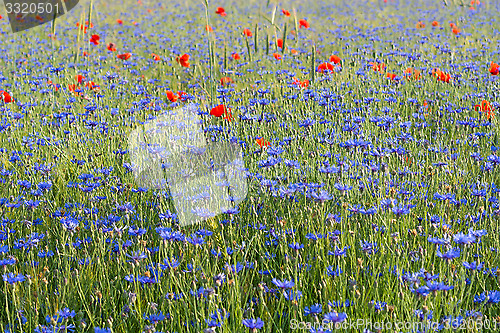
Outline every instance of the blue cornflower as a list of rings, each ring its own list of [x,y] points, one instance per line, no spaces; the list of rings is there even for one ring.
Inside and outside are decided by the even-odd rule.
[[[460,248],[452,248],[448,252],[442,253],[439,248],[436,253],[437,256],[443,259],[450,260],[456,258],[458,258],[460,255]]]
[[[264,325],[264,322],[259,318],[255,318],[257,319],[243,319],[242,324],[247,327],[253,332],[254,332],[258,329],[262,329]]]
[[[332,311],[332,312],[325,314],[324,319],[325,321],[333,323],[340,323],[346,320],[347,318],[347,314],[345,313],[339,313],[335,311]]]
[[[3,280],[8,283],[11,284],[17,283],[18,282],[22,282],[25,280],[25,276],[21,275],[23,274],[18,274],[17,277],[14,273],[10,272],[8,273],[3,275]]]
[[[145,253],[140,251],[136,251],[131,254],[126,254],[127,258],[128,257],[132,259],[127,261],[128,262],[132,262],[135,264],[142,260],[147,258],[147,256]]]
[[[485,263],[479,263],[475,262],[469,263],[464,261],[463,264],[463,265],[466,269],[475,270],[479,270],[483,268],[484,264]]]
[[[368,255],[374,254],[378,252],[378,246],[376,242],[372,243],[370,243],[366,241],[360,241],[361,245],[362,251]]]
[[[305,307],[304,312],[304,314],[305,316],[312,315],[314,316],[321,313],[322,311],[322,305],[318,303],[316,304],[315,304],[310,307]]]
[[[278,288],[287,289],[291,288],[296,284],[292,281],[288,281],[286,280],[280,281],[275,278],[273,279],[272,280],[273,284],[275,284]]]
[[[461,233],[458,233],[453,236],[453,238],[454,242],[460,245],[461,244],[465,244],[463,245],[474,243],[476,239],[474,235]]]
[[[111,329],[107,328],[94,327],[94,333],[111,333]]]
[[[149,316],[143,315],[144,319],[148,321],[153,324],[156,324],[162,321],[166,318],[164,314],[160,311],[160,312],[156,314],[152,314]]]
[[[303,244],[295,243],[291,243],[293,244],[288,244],[289,247],[296,251],[297,251],[303,248],[304,246]]]

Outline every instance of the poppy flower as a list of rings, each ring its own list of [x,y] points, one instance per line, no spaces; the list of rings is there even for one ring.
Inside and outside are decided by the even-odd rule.
[[[206,31],[209,32],[213,32],[213,28],[209,25],[206,25],[205,28]]]
[[[283,16],[284,15],[288,17],[291,16],[290,12],[288,10],[282,9]]]
[[[291,55],[297,55],[298,53],[298,51],[294,49],[293,48],[290,52],[293,54]]]
[[[332,55],[329,60],[335,64],[339,64],[341,62],[341,58],[336,55]]]
[[[229,108],[222,104],[221,104],[211,109],[210,114],[216,117],[222,117],[223,115],[225,116],[224,119],[229,120],[233,119],[232,118],[231,112],[231,108]]]
[[[266,147],[266,148],[270,146],[270,142],[263,139],[264,138],[259,138],[257,139],[256,140],[256,144],[257,144],[262,148]]]
[[[449,83],[451,79],[451,75],[449,73],[445,73],[438,69],[433,69],[432,71],[432,75],[438,79],[439,81],[443,81],[444,82]]]
[[[475,110],[480,109],[480,112],[484,113],[485,117],[489,120],[494,117],[494,109],[488,101],[484,100],[479,105],[475,105]]]
[[[393,80],[395,79],[397,75],[393,73],[387,73],[386,75],[389,79]]]
[[[186,92],[182,91],[178,91],[177,95],[179,96],[180,101],[184,102],[185,101],[187,100],[188,96],[188,94]]]
[[[282,58],[282,56],[278,53],[273,53],[274,58],[277,60],[281,60]]]
[[[461,30],[457,28],[453,28],[452,31],[455,35],[459,34],[461,31]]]
[[[80,84],[85,81],[85,77],[83,75],[79,74],[78,75],[77,74],[75,78],[78,82],[78,84]]]
[[[158,55],[154,53],[151,54],[151,55],[154,61],[158,61],[161,60],[161,57]]]
[[[440,26],[439,22],[435,21],[433,21],[432,24],[433,27],[439,27]]]
[[[123,24],[123,21],[121,19],[117,19],[116,22],[121,25]]]
[[[293,77],[293,81],[292,84],[305,88],[309,86],[309,80],[305,79],[307,80],[301,81],[299,80],[295,77]]]
[[[386,65],[384,63],[370,62],[369,65],[371,65],[373,70],[375,71],[382,72],[385,70]]]
[[[185,54],[180,57],[176,57],[176,60],[181,66],[186,67],[190,67],[189,61],[190,55],[186,54]]]
[[[425,28],[425,24],[421,21],[420,21],[416,24],[416,28],[418,29],[422,29]]]
[[[227,77],[222,77],[220,80],[220,82],[222,86],[227,85],[230,83],[234,83],[235,82],[231,79],[233,78]]]
[[[302,20],[299,20],[299,24],[300,28],[304,27],[304,28],[308,29],[310,26],[308,22],[304,19],[300,19]]]
[[[492,63],[491,61],[490,66],[489,72],[493,75],[498,75],[498,73],[499,75],[500,65],[497,64],[493,62]]]
[[[283,40],[280,38],[277,39],[277,44],[278,48],[282,48],[283,46]]]
[[[421,71],[417,70],[413,68],[407,68],[404,73],[406,75],[407,79],[414,78],[412,79],[418,80],[420,79]]]
[[[13,102],[13,99],[8,92],[1,90],[0,91],[0,99],[5,103],[9,103]]]
[[[114,52],[118,51],[116,49],[116,44],[114,43],[108,43],[107,45],[107,49],[110,51]]]
[[[127,60],[131,57],[131,53],[124,53],[126,54],[121,54],[117,55],[118,58],[122,60]]]
[[[226,13],[224,8],[222,7],[217,7],[217,9],[215,13],[218,14],[223,17],[227,15],[227,13]]]
[[[176,102],[178,98],[178,96],[174,93],[171,91],[169,90],[165,93],[167,93],[167,98],[172,102]]]
[[[234,60],[239,60],[241,58],[239,54],[237,53],[232,53],[231,56]]]
[[[252,33],[250,29],[244,29],[243,32],[243,34],[247,36],[247,37],[251,37],[252,35]]]
[[[328,63],[325,62],[325,63],[320,64],[317,69],[318,72],[322,73],[326,73],[333,72],[334,70],[334,66],[332,64]]]
[[[90,42],[94,44],[94,45],[98,45],[99,44],[100,36],[96,34],[95,34],[91,36]]]
[[[92,90],[99,90],[99,85],[98,85],[91,81],[90,81],[88,82],[87,82],[85,86],[89,89]]]

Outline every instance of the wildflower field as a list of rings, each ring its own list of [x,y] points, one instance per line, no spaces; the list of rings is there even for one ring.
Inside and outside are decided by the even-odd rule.
[[[364,0],[342,1],[199,1],[86,1],[51,23],[13,34],[6,14],[0,11],[0,268],[0,332],[449,332],[453,331],[492,332],[500,327],[499,247],[500,146],[498,125],[500,53],[498,1]],[[135,129],[170,112],[195,108],[207,141],[242,147],[248,193],[241,203],[194,225],[181,226],[169,188],[142,188],[134,176],[127,136]],[[160,166],[168,169],[168,158]]]

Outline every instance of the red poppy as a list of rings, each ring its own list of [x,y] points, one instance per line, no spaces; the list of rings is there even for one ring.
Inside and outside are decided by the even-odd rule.
[[[92,90],[97,90],[98,92],[99,88],[99,85],[98,85],[91,81],[90,81],[88,82],[87,82],[85,86],[89,89]]]
[[[290,52],[294,55],[297,55],[298,53],[298,51],[294,49],[293,48]]]
[[[305,27],[303,28],[307,28],[306,29],[310,27],[309,23],[304,19],[300,19],[302,20],[299,20],[299,24],[300,28]]]
[[[182,91],[178,91],[177,95],[178,94],[180,100],[184,102],[185,101],[187,100],[188,96],[186,92]]]
[[[484,100],[483,100],[480,105],[475,105],[475,110],[480,109],[480,112],[484,113],[485,117],[489,120],[495,116],[494,113],[494,109],[488,101]]]
[[[185,54],[180,57],[176,57],[176,60],[181,66],[186,67],[190,67],[190,65],[189,61],[190,55],[186,54]]]
[[[278,53],[273,53],[274,58],[277,60],[281,60],[282,58],[282,56]]]
[[[341,62],[341,58],[336,55],[332,55],[329,60],[335,64],[339,64]]]
[[[432,24],[433,27],[439,27],[440,26],[439,22],[435,21],[433,21]]]
[[[432,71],[432,75],[436,77],[439,81],[443,81],[444,82],[449,83],[451,79],[451,75],[449,73],[445,73],[438,69],[433,69]]]
[[[293,81],[292,84],[305,88],[309,86],[309,80],[305,79],[307,80],[302,81],[302,82],[295,77],[293,77]]]
[[[230,121],[231,120],[232,120],[231,108],[229,108],[222,104],[221,104],[211,109],[210,114],[216,117],[221,117],[224,115],[225,117],[223,118]]]
[[[373,70],[375,71],[382,72],[385,70],[386,65],[383,63],[370,62],[369,65],[371,65]]]
[[[253,36],[252,35],[252,33],[250,29],[244,29],[243,32],[243,34],[249,37]]]
[[[78,82],[78,84],[80,84],[85,81],[85,77],[83,75],[79,74],[75,77]]]
[[[278,48],[282,48],[283,46],[283,40],[279,38],[277,40],[277,44]]]
[[[205,28],[206,31],[209,32],[213,32],[213,28],[209,25],[206,25]]]
[[[0,99],[5,103],[9,103],[13,102],[13,99],[8,92],[1,90],[0,91]]]
[[[114,43],[108,43],[107,45],[107,49],[110,51],[115,52],[116,50],[116,44]]]
[[[222,86],[227,85],[230,83],[234,83],[235,82],[231,79],[233,78],[227,77],[222,77],[220,80],[220,82]]]
[[[498,75],[500,70],[500,65],[497,64],[493,62],[492,63],[491,61],[490,66],[489,72],[493,75]]]
[[[325,62],[325,63],[320,64],[317,69],[320,73],[329,73],[334,71],[334,66],[332,64],[328,63]]]
[[[256,140],[256,144],[258,144],[261,148],[266,147],[266,148],[270,146],[270,142],[263,139],[264,138],[259,138],[257,139]]]
[[[127,60],[131,57],[131,53],[124,53],[126,54],[121,54],[117,55],[118,58],[122,60]]]
[[[395,79],[397,75],[393,73],[387,73],[386,76],[392,80],[393,80]]]
[[[241,58],[239,54],[237,53],[232,53],[231,56],[234,60],[239,60]]]
[[[123,24],[123,21],[121,19],[117,19],[116,22],[121,25]]]
[[[219,16],[223,16],[223,17],[227,15],[227,13],[226,13],[224,8],[222,7],[217,7],[217,9],[215,13],[221,15]]]
[[[98,45],[100,42],[99,43],[100,37],[100,36],[96,34],[95,34],[91,36],[90,42],[94,44],[94,45]]]
[[[422,29],[425,28],[426,25],[421,21],[420,21],[416,24],[416,28],[418,29]]]
[[[178,96],[174,93],[171,91],[169,90],[165,93],[167,93],[167,98],[172,102],[176,102],[178,98]]]
[[[416,80],[420,80],[421,71],[417,70],[413,68],[407,68],[404,73],[406,76],[407,74],[407,79],[408,79],[412,78]]]
[[[151,54],[151,55],[154,61],[158,61],[161,60],[161,57],[158,55],[154,53]]]
[[[291,16],[290,12],[288,10],[282,9],[282,11],[283,15],[288,16],[286,17]]]
[[[457,28],[453,28],[452,31],[453,33],[457,35],[458,34],[462,31],[461,30]]]

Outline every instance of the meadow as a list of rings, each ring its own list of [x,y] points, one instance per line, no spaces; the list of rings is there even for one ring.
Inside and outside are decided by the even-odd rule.
[[[500,144],[498,130],[500,47],[498,1],[364,0],[342,1],[174,1],[126,0],[122,2],[88,1],[51,23],[13,35],[5,14],[0,12],[0,262],[0,332],[451,332],[456,330],[491,332],[500,328],[499,241]],[[243,152],[248,194],[240,204],[200,223],[181,227],[169,189],[142,188],[134,178],[127,138],[133,130],[173,110],[189,106],[198,110],[207,142],[238,145]]]

